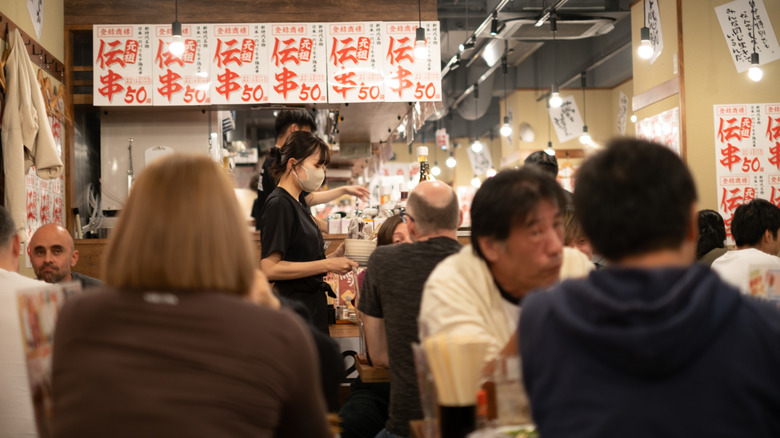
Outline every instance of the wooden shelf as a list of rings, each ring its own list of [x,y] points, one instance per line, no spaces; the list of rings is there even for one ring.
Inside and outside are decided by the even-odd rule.
[[[73,71],[83,72],[88,71],[93,71],[93,66],[73,66]]]
[[[73,104],[76,105],[92,105],[93,103],[93,95],[91,94],[77,94],[73,95]]]

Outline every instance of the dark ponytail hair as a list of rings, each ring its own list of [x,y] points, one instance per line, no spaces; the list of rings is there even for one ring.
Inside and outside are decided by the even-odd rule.
[[[696,259],[700,259],[712,249],[725,247],[724,241],[726,237],[725,223],[721,215],[717,211],[707,209],[700,210],[698,215],[699,237],[697,244]]]
[[[273,147],[269,152],[272,163],[270,168],[271,174],[277,183],[285,173],[288,161],[294,159],[300,162],[312,155],[319,154],[319,160],[317,164],[322,165],[327,165],[330,160],[330,151],[326,143],[316,135],[312,133],[304,131],[295,131],[289,135],[283,146],[280,148]]]

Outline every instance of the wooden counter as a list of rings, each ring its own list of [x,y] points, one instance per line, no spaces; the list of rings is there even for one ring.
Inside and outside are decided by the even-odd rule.
[[[109,239],[81,239],[75,241],[75,249],[79,251],[79,260],[74,271],[91,277],[101,279],[102,261],[102,256],[108,244]],[[326,246],[326,256],[336,250],[346,237],[346,234],[323,234]],[[255,232],[252,237],[256,247],[256,261],[258,268],[260,263],[261,253],[261,246],[259,233]]]

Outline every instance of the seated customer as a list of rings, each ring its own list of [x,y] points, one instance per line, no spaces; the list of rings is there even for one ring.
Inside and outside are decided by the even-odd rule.
[[[774,269],[780,268],[780,259],[777,255],[780,250],[780,208],[766,200],[757,198],[746,204],[741,205],[736,209],[731,224],[731,230],[737,250],[728,252],[717,258],[711,265],[712,269],[716,271],[724,281],[738,288],[745,294],[750,294],[750,269],[757,267],[770,267]]]
[[[728,251],[725,247],[726,233],[725,224],[723,219],[719,212],[708,209],[698,211],[698,217],[699,235],[697,245],[696,258],[697,262],[708,267],[718,258]]]
[[[49,223],[38,228],[32,236],[27,247],[27,251],[36,277],[48,283],[55,283],[75,281],[79,281],[83,288],[98,286],[103,284],[100,280],[72,271],[79,259],[79,252],[75,248],[73,239],[68,231],[63,227],[54,223]]]
[[[439,181],[426,181],[417,185],[410,193],[403,217],[414,243],[379,247],[371,255],[358,306],[364,323],[369,357],[375,366],[390,369],[390,398],[389,417],[384,430],[376,437],[400,437],[411,436],[409,421],[423,418],[411,343],[419,342],[417,321],[424,284],[432,270],[442,259],[457,252],[462,246],[456,239],[459,216],[458,199],[451,187]]]
[[[479,336],[489,341],[484,362],[492,360],[501,352],[510,354],[516,351],[515,335],[521,302],[525,295],[535,289],[552,286],[561,278],[585,276],[594,266],[582,252],[563,246],[562,206],[567,205],[563,191],[551,177],[534,166],[525,166],[519,169],[504,170],[485,181],[475,194],[471,207],[471,244],[441,262],[433,271],[426,282],[419,316],[420,338],[440,334]]]
[[[228,176],[206,156],[174,155],[153,162],[136,179],[104,256],[104,277],[109,288],[93,290],[66,302],[58,320],[53,358],[54,437],[226,436],[265,437],[279,436],[330,437],[318,372],[318,359],[310,336],[302,321],[290,312],[278,310],[266,281],[254,269],[256,257]]]
[[[523,362],[523,376],[540,436],[545,438],[780,437],[780,378],[780,313],[774,306],[745,297],[705,267],[693,264],[697,238],[696,191],[691,174],[677,155],[663,146],[636,139],[617,139],[579,168],[574,202],[577,210],[590,212],[581,222],[595,249],[609,259],[610,267],[590,274],[587,279],[565,281],[548,292],[531,294],[525,301],[518,335]]]

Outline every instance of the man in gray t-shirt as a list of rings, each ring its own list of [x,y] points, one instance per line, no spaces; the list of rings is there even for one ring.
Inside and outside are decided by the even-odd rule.
[[[414,243],[383,246],[376,249],[370,258],[360,295],[358,307],[364,322],[369,357],[375,367],[388,367],[390,371],[390,394],[389,417],[385,429],[377,436],[384,437],[406,437],[410,435],[409,420],[422,418],[422,414],[411,344],[419,341],[417,322],[424,284],[430,273],[440,261],[459,250],[461,246],[456,239],[456,232],[459,221],[459,209],[456,195],[448,185],[437,181],[427,181],[421,183],[412,190],[408,198],[406,211],[402,215]]]

